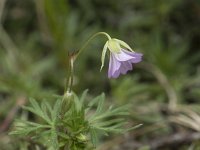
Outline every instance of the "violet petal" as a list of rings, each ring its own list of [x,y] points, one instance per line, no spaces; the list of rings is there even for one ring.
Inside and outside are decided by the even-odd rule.
[[[132,52],[122,49],[121,51],[122,51],[127,54],[134,57],[142,57],[144,55],[142,53]]]
[[[119,52],[121,53],[113,53],[114,57],[119,61],[127,61],[132,59],[134,57],[130,55],[126,53],[125,53],[122,51]]]
[[[121,63],[118,61],[116,59],[112,54],[111,52],[110,57],[110,59],[108,73],[108,77],[110,78],[114,76],[116,77],[118,75],[119,76],[117,72],[119,70]]]
[[[112,78],[118,78],[120,74],[120,70],[119,69],[117,70],[113,73]]]
[[[133,69],[131,62],[127,61],[125,62],[121,62],[120,71],[122,74],[126,74],[127,72],[128,71]]]

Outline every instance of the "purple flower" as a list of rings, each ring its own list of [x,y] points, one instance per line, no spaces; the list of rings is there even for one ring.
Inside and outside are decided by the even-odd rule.
[[[142,55],[144,54],[133,52],[131,52],[124,49],[121,49],[120,53],[112,53],[111,51],[110,55],[110,59],[108,73],[108,77],[111,78],[118,78],[120,74],[126,74],[127,72],[128,71],[133,69],[132,63],[137,63],[141,61],[142,59]]]
[[[103,68],[104,64],[105,55],[108,48],[110,51],[110,59],[108,73],[108,78],[115,78],[119,77],[120,74],[126,74],[128,71],[133,69],[132,63],[138,63],[143,60],[142,59],[143,54],[134,52],[130,47],[129,45],[122,41],[117,39],[109,39],[106,43],[103,50],[102,55],[102,64],[101,69]]]

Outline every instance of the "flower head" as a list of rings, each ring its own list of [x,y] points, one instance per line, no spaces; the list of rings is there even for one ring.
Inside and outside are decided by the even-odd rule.
[[[111,78],[115,78],[119,77],[120,74],[126,74],[128,71],[133,69],[132,63],[139,63],[142,59],[143,54],[134,52],[130,47],[129,45],[122,41],[117,39],[109,39],[104,46],[102,54],[102,64],[101,69],[102,69],[104,65],[105,55],[108,48],[110,51],[110,59],[108,73],[108,77]]]

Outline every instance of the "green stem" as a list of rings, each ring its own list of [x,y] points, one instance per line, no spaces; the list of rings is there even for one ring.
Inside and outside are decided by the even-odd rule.
[[[66,83],[66,85],[64,93],[62,100],[62,107],[60,115],[61,113],[61,119],[63,118],[65,113],[69,108],[71,99],[71,95],[73,83],[74,69],[74,56],[72,55],[70,56],[69,57],[69,71],[70,69],[69,73]]]
[[[106,32],[99,32],[91,36],[79,50],[77,54],[75,55],[69,56],[70,58],[69,57],[70,62],[69,71],[70,69],[69,75],[67,79],[66,86],[67,86],[67,90],[66,90],[69,94],[71,91],[73,83],[74,69],[74,63],[77,58],[80,54],[86,47],[91,41],[93,39],[97,36],[99,35],[103,35],[107,37],[109,41],[111,38]]]
[[[68,56],[70,57],[69,60],[70,60],[69,65],[69,71],[70,69],[69,73],[66,83],[67,89],[68,90],[64,91],[70,93],[72,88],[73,83],[74,69],[74,56]]]
[[[78,53],[77,52],[74,62],[76,59],[80,54],[86,47],[90,42],[90,41],[96,37],[96,36],[101,35],[105,35],[110,41],[111,37],[105,32],[99,32],[91,36],[79,50]]]

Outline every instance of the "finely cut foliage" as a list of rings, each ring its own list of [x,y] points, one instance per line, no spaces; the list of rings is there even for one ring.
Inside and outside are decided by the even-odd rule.
[[[62,97],[56,100],[55,104],[52,106],[47,102],[49,101],[43,100],[40,105],[35,99],[30,99],[30,106],[23,106],[23,109],[32,113],[41,119],[36,122],[32,122],[27,119],[16,120],[14,126],[14,130],[9,134],[16,135],[22,138],[28,137],[35,142],[35,146],[45,147],[48,149],[52,149],[69,148],[73,150],[78,149],[84,149],[91,148],[90,143],[90,138],[94,148],[97,144],[101,135],[107,135],[110,133],[123,133],[134,128],[125,128],[126,121],[123,116],[127,116],[129,114],[127,111],[129,106],[124,106],[113,108],[112,106],[106,109],[104,105],[105,96],[102,94],[93,99],[88,103],[86,101],[86,97],[87,91],[85,91],[80,98],[75,94],[73,93],[68,109],[63,114],[63,105],[62,105],[65,101],[61,104],[62,100]],[[40,142],[44,140],[46,142]],[[69,100],[68,98],[64,100]]]

